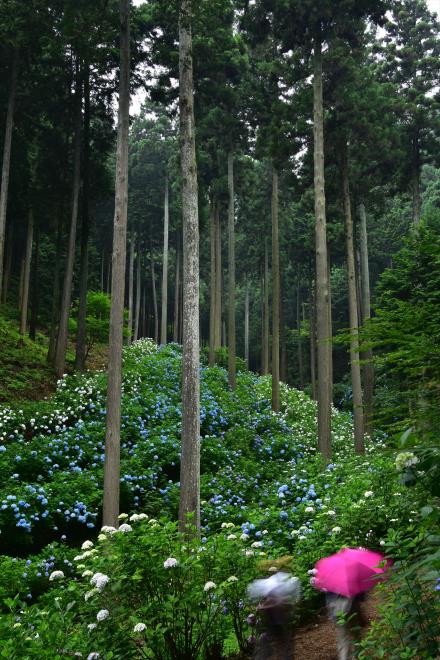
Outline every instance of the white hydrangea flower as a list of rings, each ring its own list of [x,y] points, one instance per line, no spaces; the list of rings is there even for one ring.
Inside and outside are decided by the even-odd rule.
[[[92,652],[87,656],[87,660],[98,660],[100,658],[100,654],[97,652]]]
[[[51,581],[64,578],[64,574],[63,571],[57,570],[58,571],[53,571],[49,576],[49,581]]]
[[[134,627],[134,632],[136,633],[143,632],[147,627],[145,623],[139,622],[141,623],[137,623]]]
[[[333,533],[337,533],[341,532],[341,527],[337,526],[335,526],[332,530]]]
[[[116,528],[115,527],[106,525],[101,528],[101,532],[110,534],[114,534],[116,532]]]
[[[373,491],[367,491],[364,493],[364,497],[366,498],[373,497]]]
[[[86,602],[97,593],[100,593],[97,591],[99,590],[95,588],[85,593],[84,598]]]
[[[399,452],[395,460],[395,466],[398,471],[402,471],[406,467],[410,467],[419,463],[419,457],[415,456],[413,452]]]
[[[228,540],[236,540],[236,538],[237,538],[235,534],[230,534],[225,538]]]
[[[227,582],[233,583],[234,582],[238,582],[238,578],[235,576],[233,575],[227,578]]]
[[[250,549],[246,549],[245,552],[245,556],[250,557],[248,556],[252,556],[254,555],[254,551]]]
[[[89,540],[85,540],[81,546],[81,549],[84,550],[88,550],[92,548],[93,548],[93,542]]]
[[[108,618],[109,614],[109,611],[106,609],[103,609],[99,610],[96,616],[96,617],[98,621],[102,621]]]
[[[89,577],[93,575],[93,572],[90,570],[86,570],[82,573],[82,577]]]
[[[169,557],[169,558],[165,560],[163,565],[165,569],[172,568],[178,565],[178,560],[172,557]]]
[[[305,508],[305,512],[308,513],[313,513],[314,511],[314,507],[310,506],[308,506]]]
[[[256,541],[251,544],[252,549],[253,548],[258,548],[263,547],[263,542],[261,541]]]
[[[119,526],[118,530],[117,530],[118,532],[127,533],[132,531],[132,526],[126,523],[123,523],[123,524]]]
[[[241,539],[239,540],[247,541],[249,539],[249,535],[245,533],[242,533],[239,538]]]
[[[108,537],[104,533],[100,533],[98,536],[98,540],[100,541],[104,541],[107,540]]]
[[[119,520],[122,520],[128,518],[128,514],[126,513],[120,513],[118,517]]]
[[[129,519],[132,522],[134,522],[145,519],[148,519],[148,515],[144,513],[139,513],[141,514],[135,513],[131,515]]]
[[[91,623],[87,625],[88,630],[93,630],[97,628],[97,624],[95,623]]]
[[[335,516],[336,514],[337,513],[333,510],[329,510],[325,512],[327,516],[328,515],[331,516]]]
[[[92,577],[89,583],[96,587],[99,592],[101,592],[108,583],[110,579],[107,575],[100,572],[96,572]]]
[[[204,587],[204,591],[207,592],[216,588],[216,584],[212,581],[209,581],[205,583]]]

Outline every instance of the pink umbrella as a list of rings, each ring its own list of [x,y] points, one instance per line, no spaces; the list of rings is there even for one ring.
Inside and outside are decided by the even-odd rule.
[[[351,598],[371,588],[376,584],[378,574],[383,574],[390,564],[381,553],[359,548],[359,549],[344,548],[339,552],[318,561],[315,567],[316,571],[314,582],[314,586],[321,591],[332,592]],[[378,565],[386,561],[382,568]]]

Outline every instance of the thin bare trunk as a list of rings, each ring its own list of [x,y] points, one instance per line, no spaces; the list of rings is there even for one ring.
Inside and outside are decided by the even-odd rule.
[[[329,399],[331,405],[333,402],[333,339],[332,316],[332,308],[331,285],[331,262],[330,253],[328,249],[327,254],[327,261],[328,295],[328,353],[329,375]]]
[[[178,343],[180,334],[179,331],[179,310],[180,288],[180,241],[178,238],[177,242],[176,253],[176,263],[175,280],[174,303],[174,309],[173,332],[173,341]]]
[[[297,330],[297,339],[298,357],[299,379],[299,385],[301,390],[305,389],[304,388],[304,377],[303,356],[301,330],[301,308],[300,291],[300,287],[298,283],[297,290],[296,302]]]
[[[1,299],[3,304],[7,302],[7,298],[9,283],[12,261],[13,243],[12,228],[12,224],[11,226],[7,242],[6,255],[4,272],[3,287],[1,293]]]
[[[101,292],[104,292],[104,280],[105,260],[105,254],[103,251],[101,259],[101,265],[100,284],[100,288]]]
[[[314,113],[313,127],[314,139],[314,175],[315,209],[316,271],[317,342],[318,388],[318,448],[326,460],[331,458],[331,410],[329,393],[330,388],[329,339],[329,290],[327,252],[326,221],[324,171],[324,135],[322,71],[321,34],[318,29],[314,44]]]
[[[157,298],[156,285],[155,266],[154,259],[152,256],[151,261],[151,266],[152,288],[153,303],[154,317],[154,340],[157,344],[159,340],[159,328],[158,309]]]
[[[53,365],[55,357],[57,333],[60,305],[60,267],[62,247],[63,231],[62,222],[60,217],[58,217],[57,226],[57,236],[54,268],[52,296],[51,325],[48,351],[47,360],[49,364]]]
[[[347,144],[343,142],[341,158],[341,168],[344,210],[346,231],[347,265],[350,333],[350,359],[353,401],[355,447],[356,453],[364,453],[364,429],[362,395],[359,355],[359,329],[355,271],[354,247],[353,228],[348,171],[348,163]]]
[[[81,105],[82,89],[80,77],[79,62],[77,60],[76,69],[75,116],[74,160],[73,175],[72,208],[66,262],[66,266],[64,278],[58,334],[55,356],[55,370],[58,377],[62,376],[65,370],[65,359],[68,335],[68,324],[71,301],[76,236],[80,187],[81,163],[81,138],[82,118]]]
[[[281,382],[288,383],[287,353],[286,338],[286,332],[284,316],[284,306],[282,293],[280,293],[280,378]]]
[[[263,375],[269,374],[269,264],[267,238],[265,242],[264,278],[264,321],[263,344]]]
[[[228,191],[229,195],[228,206],[228,375],[230,388],[235,390],[236,384],[236,334],[235,311],[235,212],[234,189],[234,168],[233,151],[228,152]]]
[[[371,318],[370,286],[368,246],[367,221],[366,213],[364,204],[360,204],[359,208],[360,224],[360,261],[361,283],[361,299],[362,317],[364,325]],[[373,401],[374,379],[373,352],[370,348],[363,352],[364,365],[363,369],[364,379],[364,419],[365,431],[371,438],[373,435]]]
[[[280,284],[279,261],[279,238],[278,215],[278,175],[277,171],[273,166],[272,173],[272,273],[272,409],[276,412],[280,412],[280,361],[279,363],[280,353],[279,329],[280,321]]]
[[[134,233],[130,240],[129,265],[129,281],[128,304],[128,325],[127,344],[131,344],[133,335],[133,301],[134,279],[134,270],[135,248],[136,237]]]
[[[0,292],[1,294],[3,283],[3,271],[4,249],[8,193],[9,183],[12,137],[13,127],[17,84],[18,62],[18,48],[15,46],[12,56],[11,76],[10,83],[3,148],[3,155],[0,194]]]
[[[31,277],[32,284],[31,301],[31,311],[29,329],[29,335],[30,339],[35,340],[37,331],[39,307],[39,287],[38,276],[39,264],[40,242],[40,230],[38,224],[37,225],[34,233],[35,235],[35,243],[34,254],[32,262]]]
[[[136,280],[136,302],[135,307],[134,330],[134,340],[137,340],[139,338],[140,316],[141,290],[141,260],[140,256],[141,254],[140,249],[140,245],[138,245],[137,265]]]
[[[21,310],[20,329],[20,335],[24,336],[26,332],[27,324],[28,304],[29,294],[30,272],[32,256],[34,219],[32,207],[30,210],[29,208],[27,235],[24,272],[23,277],[23,290]]]
[[[116,163],[115,207],[113,240],[111,305],[110,320],[106,431],[104,474],[103,514],[103,524],[118,527],[119,503],[121,399],[123,331],[124,317],[124,305],[127,217],[128,181],[128,155],[130,80],[130,37],[129,14],[130,0],[120,0],[120,24],[121,28],[120,45],[120,65],[118,131]]]
[[[312,391],[312,396],[313,400],[317,401],[317,393],[316,370],[316,313],[315,296],[313,293],[310,306],[310,371]]]
[[[89,192],[90,188],[89,181],[90,127],[90,102],[89,65],[86,61],[85,68],[84,91],[84,137],[83,142],[84,146],[83,167],[82,213],[80,267],[79,305],[78,310],[76,348],[75,365],[75,369],[81,372],[85,370],[86,356],[87,352],[86,345],[86,328],[87,306],[89,249],[90,218],[89,209]]]
[[[107,271],[106,286],[106,292],[111,295],[111,287],[112,267],[112,259],[109,258]]]
[[[18,309],[21,313],[22,308],[23,298],[24,274],[25,270],[25,256],[22,256],[20,262],[19,288],[18,291]]]
[[[215,362],[215,329],[216,317],[215,319],[217,301],[216,296],[217,287],[216,284],[216,204],[215,200],[211,200],[210,211],[210,313],[209,336],[209,365],[213,366]]]
[[[180,134],[182,185],[183,247],[183,350],[182,373],[182,437],[180,483],[179,522],[180,529],[188,533],[188,515],[198,534],[200,530],[200,435],[199,316],[199,244],[197,167],[195,145],[194,100],[191,21],[191,0],[181,0],[179,22],[179,80]]]
[[[165,187],[164,212],[164,230],[163,253],[162,293],[161,330],[161,344],[167,344],[167,321],[168,299],[168,245],[169,223],[169,183],[168,174],[166,174]]]
[[[217,205],[215,217],[216,229],[216,270],[215,278],[216,282],[216,294],[215,298],[216,302],[215,315],[214,351],[221,347],[222,343],[222,256],[221,233],[220,210],[218,203]]]
[[[249,285],[250,284],[246,283],[245,294],[245,298],[244,331],[244,352],[245,358],[246,368],[249,369]]]

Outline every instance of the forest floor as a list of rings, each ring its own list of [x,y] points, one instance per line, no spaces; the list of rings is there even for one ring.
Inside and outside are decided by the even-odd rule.
[[[328,618],[325,609],[316,613],[316,620],[300,627],[295,636],[294,658],[300,660],[338,660],[336,643],[335,626]],[[363,634],[366,632],[373,619],[375,618],[377,609],[377,597],[370,593],[365,600],[362,607],[364,616],[365,624],[363,628]]]
[[[57,379],[53,370],[47,363],[48,336],[39,332],[34,342],[27,336],[22,338],[18,331],[18,322],[11,312],[10,308],[3,308],[0,314],[0,380],[1,384],[0,397],[0,403],[23,403],[40,400],[51,395],[55,390]],[[87,360],[87,368],[91,370],[101,369],[106,366],[107,358],[107,346],[96,344],[91,350]],[[67,354],[66,372],[73,371],[74,351],[74,344],[69,344]]]

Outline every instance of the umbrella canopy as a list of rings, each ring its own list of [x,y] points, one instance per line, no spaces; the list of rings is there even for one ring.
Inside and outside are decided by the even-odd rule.
[[[332,592],[351,598],[372,588],[378,579],[378,575],[383,574],[390,564],[382,554],[364,549],[357,549],[345,548],[339,552],[318,561],[315,567],[316,571],[314,582],[314,586],[321,591]],[[382,567],[378,565],[386,561],[386,565]]]

